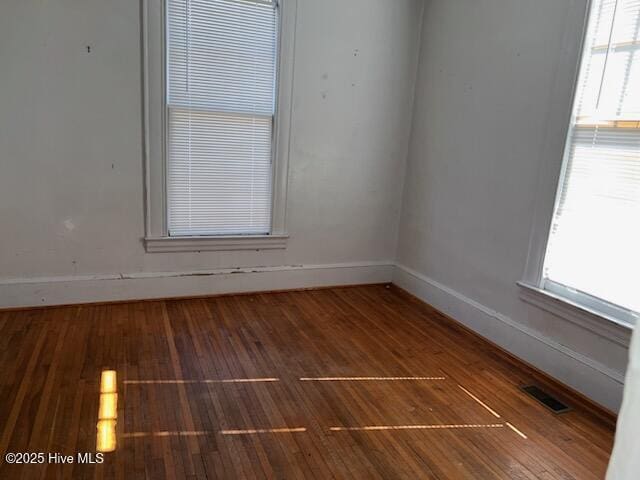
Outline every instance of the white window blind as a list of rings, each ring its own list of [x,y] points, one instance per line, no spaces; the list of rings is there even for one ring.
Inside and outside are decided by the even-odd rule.
[[[630,312],[640,312],[640,0],[593,0],[565,156],[564,172],[559,189],[545,261],[543,284],[601,300]]]
[[[267,0],[167,0],[167,169],[168,227],[170,236],[268,234],[271,228],[272,144],[275,99],[277,3]]]

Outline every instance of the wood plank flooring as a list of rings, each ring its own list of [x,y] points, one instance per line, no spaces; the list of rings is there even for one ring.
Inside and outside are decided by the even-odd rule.
[[[1,459],[0,478],[209,479],[217,478],[464,479],[603,479],[612,444],[613,426],[580,406],[566,414],[556,416],[519,390],[518,385],[531,381],[533,372],[521,363],[506,360],[498,350],[395,287],[382,285],[297,292],[230,296],[199,299],[62,307],[0,313],[0,452],[57,452],[75,457],[78,452],[95,452],[102,371],[114,370],[117,377],[116,449],[97,464],[10,464]]]

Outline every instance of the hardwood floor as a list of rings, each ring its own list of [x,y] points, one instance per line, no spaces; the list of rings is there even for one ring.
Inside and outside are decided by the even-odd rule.
[[[568,414],[555,415],[519,390],[518,385],[530,382],[534,373],[522,364],[508,360],[501,352],[395,287],[369,286],[311,291],[218,297],[199,299],[62,307],[0,313],[0,452],[55,452],[74,456],[74,464],[0,464],[0,478],[199,478],[328,478],[391,479],[399,478],[468,479],[603,479],[612,443],[613,425],[578,405]],[[98,416],[110,419],[109,406],[117,409],[115,452],[104,454],[104,464],[77,464],[76,452],[96,452]],[[103,370],[116,372],[117,397],[101,379]],[[101,386],[105,403],[99,412]]]

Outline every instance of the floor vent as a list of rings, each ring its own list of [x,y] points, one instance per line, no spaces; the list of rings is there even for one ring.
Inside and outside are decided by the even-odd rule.
[[[534,385],[527,385],[520,388],[555,413],[558,414],[567,412],[571,410],[569,406],[566,405],[560,401],[549,394],[542,390],[538,387]]]

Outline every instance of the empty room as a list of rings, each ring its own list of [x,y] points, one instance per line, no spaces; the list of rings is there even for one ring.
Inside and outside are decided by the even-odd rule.
[[[391,479],[640,480],[640,340],[633,332],[640,316],[640,0],[0,0],[0,479]]]

